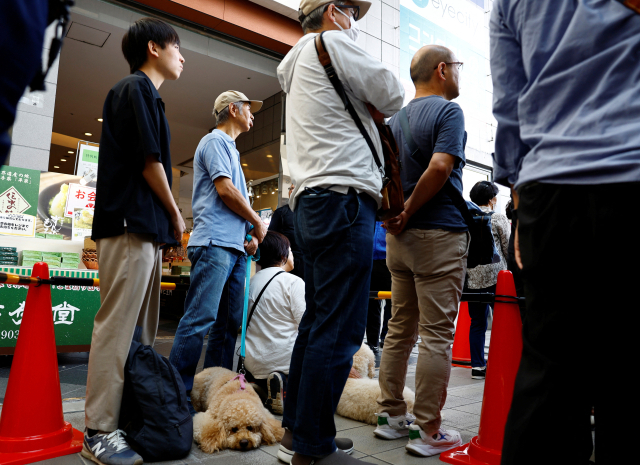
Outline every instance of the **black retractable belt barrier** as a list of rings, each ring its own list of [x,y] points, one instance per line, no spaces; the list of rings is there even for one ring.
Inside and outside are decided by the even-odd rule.
[[[517,303],[525,301],[524,297],[511,296],[488,293],[463,293],[461,297],[461,301],[481,303],[492,303],[496,302],[501,303]],[[391,294],[387,291],[370,291],[369,298],[372,299],[380,299],[379,292],[384,292],[387,294]]]

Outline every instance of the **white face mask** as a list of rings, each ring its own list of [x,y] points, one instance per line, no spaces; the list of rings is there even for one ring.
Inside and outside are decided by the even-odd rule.
[[[348,15],[338,8],[335,9],[345,16],[350,19],[350,29],[344,29],[339,23],[335,23],[339,28],[343,32],[356,43],[359,36],[360,30],[358,25],[354,18]]]

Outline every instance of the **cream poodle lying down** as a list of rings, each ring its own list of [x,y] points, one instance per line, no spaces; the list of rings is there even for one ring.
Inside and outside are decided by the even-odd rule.
[[[377,419],[375,415],[379,408],[377,401],[381,391],[377,379],[372,379],[375,375],[375,358],[373,353],[367,345],[363,344],[353,357],[353,368],[359,373],[362,378],[358,379],[349,378],[347,381],[336,411],[341,416],[364,422],[373,425],[377,425]],[[413,413],[415,394],[411,389],[405,387],[403,394],[404,399],[407,404],[407,409],[409,413]]]
[[[249,383],[238,377],[236,373],[221,367],[207,368],[195,376],[191,397],[192,404],[197,413],[193,418],[194,438],[204,452],[210,453],[227,448],[241,450],[257,449],[261,444],[270,445],[281,441],[284,434],[281,422],[275,419],[264,407],[259,397]]]

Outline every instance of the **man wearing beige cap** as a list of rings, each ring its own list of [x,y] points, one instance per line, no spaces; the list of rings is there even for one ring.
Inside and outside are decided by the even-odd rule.
[[[362,344],[366,325],[376,211],[381,202],[382,175],[376,164],[372,148],[382,157],[381,141],[366,105],[370,104],[385,116],[390,117],[402,108],[404,93],[398,78],[379,61],[369,55],[356,44],[359,31],[357,21],[365,15],[371,6],[370,1],[324,0],[301,0],[299,14],[304,35],[281,62],[276,73],[286,94],[287,158],[295,189],[290,199],[297,241],[305,257],[306,307],[292,355],[282,425],[287,429],[278,454],[279,458],[295,465],[357,464],[362,462],[344,453],[353,449],[353,445],[335,439],[334,414],[352,365],[352,357]],[[364,135],[358,128],[319,61],[314,40],[323,31],[322,37],[336,73],[364,128]],[[370,138],[372,149],[363,135]]]
[[[214,112],[217,122],[216,129],[202,138],[196,150],[193,162],[194,169],[193,208],[194,228],[188,244],[188,257],[191,262],[190,287],[185,302],[185,313],[179,324],[170,356],[171,363],[178,369],[188,392],[191,390],[205,335],[209,332],[204,368],[219,366],[232,369],[237,329],[241,323],[246,265],[246,254],[253,255],[266,233],[266,227],[250,205],[235,139],[242,133],[250,130],[253,125],[253,114],[261,108],[263,102],[250,100],[243,94],[236,91],[228,91],[219,95],[215,101]],[[244,240],[252,225],[253,240],[249,243]]]

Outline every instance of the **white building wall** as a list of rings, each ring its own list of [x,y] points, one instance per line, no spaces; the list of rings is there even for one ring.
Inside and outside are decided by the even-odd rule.
[[[387,65],[387,67],[399,75],[400,47],[400,0],[371,0],[372,5],[367,14],[358,22],[361,32],[357,43],[370,54]],[[253,2],[291,18],[297,20],[300,0],[250,0]]]
[[[368,13],[358,23],[362,33],[358,40],[358,44],[370,54],[374,57],[381,61],[392,71],[399,77],[400,55],[400,23],[399,0],[372,0],[372,5]]]

